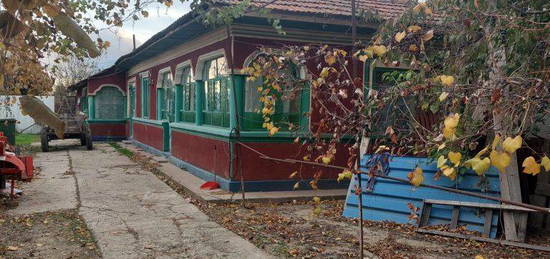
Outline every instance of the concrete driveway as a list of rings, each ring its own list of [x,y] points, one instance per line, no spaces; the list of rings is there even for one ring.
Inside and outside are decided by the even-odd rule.
[[[53,152],[37,154],[35,165],[41,168],[41,177],[25,186],[25,196],[21,198],[19,207],[9,214],[27,214],[46,211],[76,208],[95,237],[104,258],[265,258],[270,257],[264,251],[214,222],[186,199],[182,197],[150,172],[142,170],[138,165],[126,157],[121,155],[107,144],[96,143],[94,150],[88,151],[79,146],[77,142],[68,140],[55,142]]]

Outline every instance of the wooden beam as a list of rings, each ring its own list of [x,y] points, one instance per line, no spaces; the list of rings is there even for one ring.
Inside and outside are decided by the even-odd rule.
[[[448,200],[442,200],[426,199],[423,203],[428,203],[441,205],[458,206],[464,207],[481,208],[486,208],[504,210],[512,210],[528,212],[534,212],[535,210],[530,209],[512,205],[498,204],[485,203],[467,202]]]

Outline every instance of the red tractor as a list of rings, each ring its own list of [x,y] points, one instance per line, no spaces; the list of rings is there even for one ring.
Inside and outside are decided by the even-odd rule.
[[[30,181],[33,176],[33,169],[34,169],[32,157],[28,156],[20,157],[16,156],[14,152],[14,148],[8,144],[8,138],[4,136],[3,132],[0,132],[0,192],[4,192],[7,186],[6,183],[7,180],[11,180],[10,189],[9,195],[11,199],[15,198],[15,180],[26,181]]]

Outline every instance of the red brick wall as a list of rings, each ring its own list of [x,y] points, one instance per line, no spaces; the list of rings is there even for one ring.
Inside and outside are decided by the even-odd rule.
[[[214,173],[227,179],[229,179],[229,173],[230,155],[229,143],[219,140],[192,135],[177,131],[172,131],[172,155],[177,158],[207,171]]]
[[[294,164],[263,159],[259,155],[244,147],[239,147],[239,156],[242,160],[242,167],[245,180],[249,181],[268,180],[289,180],[289,175],[297,170],[303,179],[311,179],[317,171],[322,171],[321,179],[335,179],[341,171],[322,167],[311,166],[303,164]],[[244,143],[268,156],[282,159],[287,158],[301,160],[307,154],[303,145],[294,143]],[[347,161],[347,149],[344,145],[340,145],[337,149],[337,153],[335,163],[337,165],[344,166]]]
[[[137,121],[133,121],[133,131],[134,135],[133,138],[138,141],[149,146],[153,147],[158,150],[163,151],[163,130],[161,126],[152,125],[148,124],[141,123]]]
[[[99,136],[106,137],[104,136],[119,137],[125,137],[127,136],[126,132],[126,128],[127,128],[125,123],[118,124],[108,123],[104,124],[96,123],[92,123],[91,122],[90,127],[92,134],[92,136]]]

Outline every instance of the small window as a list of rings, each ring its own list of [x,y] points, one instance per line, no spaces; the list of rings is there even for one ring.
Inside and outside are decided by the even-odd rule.
[[[204,124],[225,127],[229,127],[229,87],[230,83],[228,77],[226,77],[226,62],[224,56],[206,61],[203,73],[205,91],[205,100],[203,108],[204,113]]]
[[[160,84],[157,90],[157,120],[166,120],[171,122],[174,121],[175,113],[175,94],[173,86],[172,77],[170,70],[163,72],[161,72],[160,77]]]
[[[181,95],[179,96],[180,100],[178,103],[182,106],[177,109],[180,114],[181,121],[190,122],[195,122],[195,85],[192,80],[191,69],[190,65],[185,67],[179,68],[178,75],[180,75],[180,85],[177,87],[181,87]]]
[[[142,117],[145,118],[149,118],[150,114],[150,80],[148,76],[143,76],[141,79],[141,105]]]
[[[107,86],[102,88],[96,93],[95,98],[95,119],[124,119],[126,111],[125,98],[122,93],[117,87]]]

